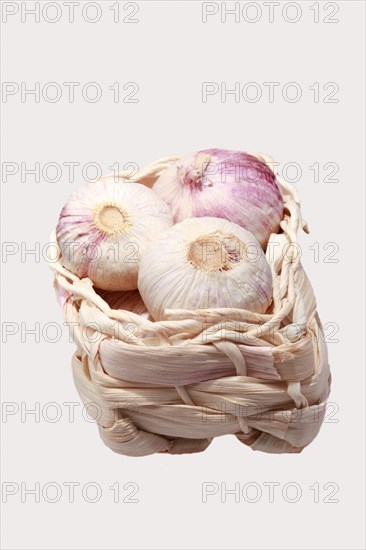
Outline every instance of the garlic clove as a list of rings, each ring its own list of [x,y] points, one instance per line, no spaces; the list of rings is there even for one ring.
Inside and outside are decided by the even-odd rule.
[[[114,181],[113,177],[107,177],[95,182],[84,185],[71,196],[61,212],[56,231],[56,237],[62,253],[62,262],[65,267],[81,278],[89,277],[97,287],[107,290],[131,290],[137,288],[138,267],[141,255],[148,244],[158,238],[162,232],[171,227],[173,223],[171,212],[161,199],[150,189],[138,183]]]
[[[159,320],[164,318],[165,309],[185,309],[192,310],[224,307],[245,309],[258,313],[264,313],[270,304],[272,297],[272,278],[270,268],[259,243],[251,233],[231,222],[218,218],[205,217],[188,219],[174,226],[162,235],[161,238],[147,247],[141,259],[138,280],[138,288],[147,307],[154,319]]]

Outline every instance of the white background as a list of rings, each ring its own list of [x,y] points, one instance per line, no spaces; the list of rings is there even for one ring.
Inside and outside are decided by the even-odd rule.
[[[356,1],[319,4],[319,23],[314,22],[313,2],[298,2],[302,15],[297,23],[286,22],[297,14],[277,6],[273,23],[269,21],[269,8],[256,1],[263,15],[255,24],[230,16],[222,23],[220,11],[202,23],[202,2],[151,2],[138,2],[137,23],[113,22],[112,2],[99,2],[102,17],[94,24],[83,20],[80,6],[75,8],[75,23],[68,22],[68,9],[59,1],[62,17],[57,23],[34,22],[34,15],[21,22],[22,5],[32,8],[35,2],[13,2],[20,10],[2,23],[2,80],[34,87],[34,83],[58,82],[64,92],[58,103],[27,96],[23,103],[20,92],[2,99],[3,163],[18,164],[19,172],[2,183],[2,240],[19,247],[19,251],[3,259],[2,328],[17,327],[3,347],[2,362],[3,402],[14,403],[13,415],[2,416],[2,485],[12,482],[20,489],[3,504],[2,544],[5,549],[103,549],[134,548],[363,549],[363,461],[364,419],[363,296],[364,149],[363,134],[364,2]],[[191,152],[210,147],[259,151],[273,156],[282,166],[292,162],[302,166],[302,178],[296,183],[311,233],[301,238],[304,265],[313,284],[322,321],[328,323],[329,353],[333,379],[330,408],[318,438],[299,455],[269,455],[252,451],[230,435],[215,440],[205,453],[182,456],[157,455],[138,459],[116,455],[101,443],[95,424],[84,420],[81,406],[75,406],[75,421],[71,423],[66,402],[80,403],[72,382],[70,360],[74,349],[65,327],[58,342],[49,342],[54,332],[36,342],[34,336],[24,334],[25,329],[63,321],[54,296],[51,273],[42,258],[22,257],[20,250],[46,244],[68,194],[82,181],[81,168],[88,162],[99,163],[105,173],[113,163],[137,162],[140,166],[160,157]],[[202,82],[239,83],[257,82],[263,97],[256,103],[217,94],[202,101]],[[223,483],[229,488],[249,483],[258,484],[262,493],[257,502],[249,502],[255,492],[237,502],[232,494],[222,503],[222,490],[202,502],[202,482]],[[20,162],[27,168],[56,161],[63,170],[58,182],[27,175],[22,183]],[[51,504],[41,495],[39,504],[20,487],[30,488],[36,484],[58,483],[62,490],[60,501]],[[138,103],[114,103],[109,85],[130,82],[139,83]],[[113,502],[111,484],[138,483],[137,503]],[[94,80],[104,92],[99,102],[89,104],[79,92],[83,85]],[[330,170],[321,170],[319,183],[309,167],[318,162],[321,167],[329,161],[338,164],[337,182],[323,181]],[[57,402],[62,414],[58,423],[49,421],[55,410],[45,408],[39,419],[19,411]],[[97,503],[86,502],[80,489],[89,482],[97,483],[103,493]],[[297,82],[303,94],[298,102],[285,101],[281,93],[287,82]],[[337,102],[326,104],[323,86],[330,81],[338,84]],[[64,82],[80,82],[73,104],[69,102]],[[327,261],[326,243],[336,243],[335,263]],[[75,502],[69,503],[66,482],[76,482]],[[284,489],[289,482],[300,488],[298,502],[289,502],[295,493]],[[65,162],[80,162],[71,183]],[[280,82],[270,103],[266,82]],[[337,23],[325,23],[323,19],[333,11],[338,6]],[[272,504],[266,482],[279,483]],[[314,102],[313,82],[320,82],[320,101]],[[121,3],[121,19],[133,10]],[[319,503],[314,497],[313,483],[319,483]],[[329,503],[332,487],[339,487]],[[319,262],[313,254],[319,245]],[[125,488],[121,500],[131,492]],[[56,17],[49,7],[48,18]],[[246,19],[256,17],[251,10]]]

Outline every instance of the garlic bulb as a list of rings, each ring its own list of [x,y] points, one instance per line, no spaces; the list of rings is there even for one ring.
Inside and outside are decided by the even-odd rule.
[[[129,290],[137,288],[137,276],[140,257],[148,243],[157,239],[163,231],[171,227],[173,223],[170,210],[152,190],[138,183],[114,181],[113,177],[106,177],[83,186],[72,195],[62,210],[56,230],[56,237],[62,252],[62,261],[65,267],[80,277],[89,277],[97,287],[107,290]]]
[[[283,200],[276,182],[276,176],[266,164],[256,157],[245,152],[216,149],[208,149],[180,159],[163,171],[155,183],[153,189],[171,209],[175,222],[179,222],[190,217],[199,217],[212,216],[226,219],[239,225],[252,233],[264,249],[272,233],[277,233],[283,214]]]
[[[155,320],[163,319],[165,309],[171,309],[236,308],[248,309],[253,312],[264,313],[270,304],[272,296],[272,280],[270,268],[260,245],[253,235],[236,224],[220,218],[203,217],[188,219],[174,226],[162,235],[160,239],[150,244],[146,249],[141,259],[138,278],[138,289],[148,309]]]

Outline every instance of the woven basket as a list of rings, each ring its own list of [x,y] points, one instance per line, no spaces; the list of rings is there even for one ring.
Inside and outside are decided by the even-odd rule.
[[[255,314],[242,309],[168,310],[163,321],[154,322],[145,311],[134,312],[110,307],[102,293],[97,294],[89,278],[80,279],[63,267],[59,249],[57,259],[49,257],[49,263],[54,272],[56,288],[65,318],[73,329],[73,337],[77,348],[72,361],[74,380],[82,401],[88,405],[89,415],[93,410],[103,442],[114,451],[125,455],[140,456],[158,452],[189,453],[204,451],[215,436],[232,434],[252,449],[275,453],[299,452],[315,438],[323,421],[331,380],[322,326],[317,313],[313,290],[299,260],[297,233],[308,228],[301,215],[298,193],[277,174],[278,183],[284,199],[285,211],[280,233],[271,235],[266,254],[273,276],[273,302],[267,314]],[[158,176],[177,156],[154,162],[136,174],[133,179],[151,187]],[[273,169],[272,158],[256,155]],[[128,173],[119,173],[118,178],[129,179]]]

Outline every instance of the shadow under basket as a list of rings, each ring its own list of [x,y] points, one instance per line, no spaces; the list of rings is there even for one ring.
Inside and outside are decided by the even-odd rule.
[[[94,414],[103,442],[115,452],[132,456],[142,456],[160,452],[176,454],[199,452],[206,449],[214,437],[230,434],[253,449],[273,453],[298,453],[316,437],[323,421],[331,380],[322,326],[317,313],[314,293],[299,259],[298,231],[308,229],[301,215],[299,199],[296,190],[277,175],[277,181],[284,200],[285,210],[280,233],[271,235],[266,251],[273,278],[273,298],[270,312],[258,315],[242,309],[168,310],[163,321],[154,322],[146,312],[110,307],[105,294],[96,292],[89,278],[80,279],[63,266],[59,248],[57,257],[49,258],[49,264],[54,271],[56,291],[66,320],[71,328],[77,349],[72,360],[73,376],[77,390],[90,415]],[[152,163],[134,176],[135,180],[152,186],[156,178],[177,156]],[[259,154],[255,155],[273,168],[272,159]],[[128,174],[120,173],[120,179],[128,179]]]

